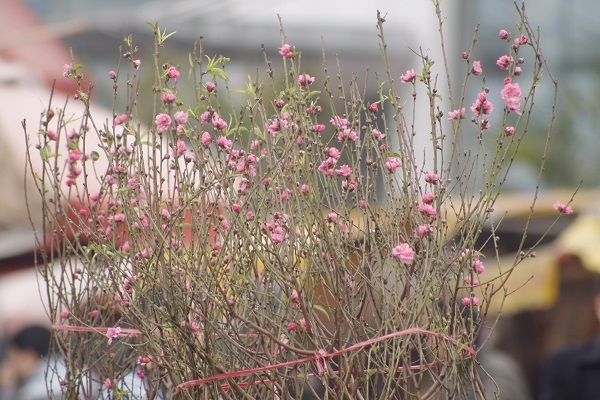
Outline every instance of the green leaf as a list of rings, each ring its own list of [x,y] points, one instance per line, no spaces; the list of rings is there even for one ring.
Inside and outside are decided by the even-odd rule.
[[[318,311],[319,311],[325,315],[327,319],[331,321],[329,315],[326,310],[323,306],[317,305],[316,304],[312,307],[315,309]]]
[[[402,158],[401,154],[400,154],[396,152],[391,151],[387,151],[383,153],[382,156],[387,158],[388,157],[395,157]]]
[[[147,22],[147,25],[149,25],[153,32],[156,33],[157,31],[157,25],[153,24],[154,23]]]
[[[253,134],[259,138],[260,139],[264,141],[265,139],[265,134],[263,130],[258,127],[254,127],[254,129]]]
[[[311,98],[320,94],[322,92],[320,91],[312,91],[308,93],[307,98]]]
[[[215,76],[219,77],[225,81],[229,81],[229,79],[227,75],[223,69],[214,67],[210,69],[207,69],[206,73]]]
[[[47,161],[51,158],[57,157],[58,155],[57,153],[53,153],[52,150],[52,149],[48,143],[47,145],[41,148],[40,151],[40,157],[41,157],[43,161]]]

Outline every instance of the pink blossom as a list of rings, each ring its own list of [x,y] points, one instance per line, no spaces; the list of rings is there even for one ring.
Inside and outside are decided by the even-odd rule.
[[[470,109],[476,116],[485,115],[489,115],[493,110],[493,104],[487,100],[487,91],[483,91],[478,94],[476,101],[471,105]]]
[[[205,86],[207,91],[210,93],[214,91],[216,88],[216,84],[214,82],[210,81],[208,81]]]
[[[464,278],[464,281],[467,285],[472,286],[476,286],[480,285],[480,281],[476,279],[474,279],[469,276],[468,276]]]
[[[225,137],[226,136],[221,136],[217,138],[216,143],[219,147],[225,150],[231,150],[233,146],[233,142]]]
[[[313,125],[312,130],[316,132],[320,133],[324,131],[326,127],[324,124],[315,124],[317,125]]]
[[[567,205],[559,201],[557,201],[553,206],[554,209],[560,213],[567,215],[569,215],[573,213],[573,210],[571,206],[569,205]]]
[[[283,108],[285,104],[284,100],[280,99],[278,99],[275,104],[277,108]]]
[[[508,70],[514,61],[514,59],[512,56],[504,55],[498,59],[496,63],[498,67],[504,70]]]
[[[500,92],[501,96],[505,103],[507,108],[512,111],[515,111],[519,115],[521,114],[520,107],[521,91],[518,83],[513,84],[509,82],[504,87]]]
[[[428,204],[423,204],[418,206],[418,211],[422,214],[426,215],[430,218],[434,218],[437,214],[436,210],[435,209],[432,205]]]
[[[476,256],[472,262],[471,267],[480,275],[485,273],[485,267],[481,261],[479,256]]]
[[[424,178],[427,183],[433,184],[437,184],[439,181],[439,177],[437,174],[429,172],[428,171],[425,175],[425,178]]]
[[[289,59],[293,57],[293,48],[292,46],[288,44],[284,44],[280,49],[278,53],[282,56],[287,58]]]
[[[201,137],[201,143],[204,147],[208,147],[212,141],[212,138],[210,134],[211,133],[204,131]]]
[[[297,324],[294,322],[289,322],[287,325],[287,329],[290,331],[295,331],[297,328]]]
[[[208,111],[204,111],[200,116],[201,121],[207,123],[211,121],[211,113]]]
[[[117,222],[124,222],[126,218],[125,215],[126,214],[121,213],[114,215],[114,221]]]
[[[463,108],[451,111],[450,110],[448,114],[449,116],[448,120],[456,120],[461,118],[465,113],[465,109],[463,106]]]
[[[58,140],[58,136],[55,131],[51,130],[48,130],[47,133],[47,135],[49,139],[54,141]]]
[[[413,262],[414,257],[415,253],[408,243],[401,243],[392,249],[392,255],[397,258],[403,263],[409,265]]]
[[[254,213],[252,211],[248,211],[246,214],[246,220],[249,221],[253,220],[254,218]]]
[[[155,119],[155,123],[157,127],[158,132],[164,132],[168,131],[171,124],[171,117],[167,114],[162,113],[164,114],[158,114]]]
[[[225,230],[228,230],[230,227],[229,221],[225,218],[223,218],[220,222],[221,228]]]
[[[422,195],[422,202],[425,204],[432,204],[435,199],[435,195],[431,192],[426,192],[426,193]]]
[[[371,133],[373,137],[377,140],[380,140],[384,138],[386,136],[383,133],[376,129],[373,129]]]
[[[479,76],[482,74],[482,70],[481,66],[480,61],[473,61],[472,67],[471,71],[474,75]]]
[[[340,131],[337,137],[338,141],[342,142],[346,140],[356,141],[358,138],[358,134],[353,130],[346,128]]]
[[[121,332],[121,328],[120,327],[112,328],[114,327],[109,327],[107,330],[106,334],[105,334],[108,339],[108,344],[111,344],[113,340],[113,339],[118,338]]]
[[[351,167],[346,164],[344,165],[343,165],[338,169],[335,170],[336,174],[340,175],[338,176],[347,177],[345,178],[352,176],[353,171],[352,171]]]
[[[501,29],[498,34],[499,38],[502,38],[500,39],[504,40],[508,39],[509,35],[509,34],[506,30],[502,29]]]
[[[301,74],[298,78],[298,82],[299,86],[304,87],[308,87],[308,86],[313,84],[315,80],[315,78],[307,74]]]
[[[134,69],[139,69],[141,65],[141,60],[137,59],[135,60],[133,60],[133,65]]]
[[[346,192],[354,192],[356,189],[356,179],[355,179],[352,177],[350,177],[350,179],[343,180],[341,183],[342,189]]]
[[[65,310],[61,311],[60,315],[61,319],[65,319],[69,316],[69,312]]]
[[[216,130],[223,130],[227,129],[227,123],[221,118],[220,118],[218,114],[214,113],[212,119],[212,123]]]
[[[119,125],[126,121],[129,117],[129,115],[125,113],[119,116],[115,117],[113,122],[115,126],[116,125]]]
[[[104,381],[104,386],[107,390],[111,390],[113,387],[113,382],[110,378],[106,378],[105,383]]]
[[[174,114],[174,118],[177,123],[182,125],[188,122],[188,115],[186,112],[182,111],[178,111]]]
[[[337,160],[331,157],[329,157],[320,164],[318,168],[317,168],[319,172],[321,172],[328,176],[332,176],[336,175],[336,171],[334,167],[336,166]]]
[[[72,65],[70,64],[64,64],[63,67],[63,75],[64,77],[68,77],[70,74],[72,69]]]
[[[161,96],[162,101],[165,103],[172,103],[176,101],[176,95],[170,92],[164,91]]]
[[[283,128],[287,128],[288,124],[288,122],[284,120],[276,119],[274,120],[269,120],[270,124],[267,127],[267,132],[270,136],[275,137],[277,136],[277,132],[278,134]]]
[[[474,307],[478,306],[480,302],[478,298],[474,296],[472,297],[464,297],[462,300],[462,304],[467,307],[474,306]]]
[[[302,184],[299,189],[301,193],[305,194],[309,192],[310,190],[310,186],[307,184]]]
[[[376,103],[371,103],[369,106],[369,111],[374,112],[374,113],[378,111],[378,104]]]
[[[322,376],[326,373],[326,361],[325,357],[328,353],[323,349],[319,349],[315,355],[315,362],[317,370],[317,375]]]
[[[180,75],[179,71],[173,66],[170,66],[167,71],[167,75],[170,79],[177,80],[177,79]]]
[[[75,162],[81,160],[83,157],[83,155],[79,149],[70,149],[68,155],[70,163],[71,162]]]
[[[327,155],[335,160],[338,160],[341,156],[341,155],[338,148],[333,147],[328,147],[330,148],[325,148],[325,152]]]
[[[432,228],[430,224],[423,224],[425,225],[420,225],[414,230],[413,235],[416,238],[421,238],[427,235],[432,233]]]
[[[301,318],[299,321],[300,325],[302,329],[307,331],[310,332],[312,331],[312,324],[307,323],[306,319],[305,318]]]
[[[180,139],[178,139],[176,145],[176,156],[179,157],[183,156],[185,153],[187,149],[187,147],[184,141]]]
[[[340,116],[334,116],[334,117],[330,119],[331,124],[337,127],[342,128],[346,128],[347,124],[347,119],[339,117]]]
[[[402,162],[400,158],[396,157],[387,157],[385,161],[385,165],[389,173],[394,173],[398,168],[402,167]]]
[[[109,74],[109,78],[113,80],[116,79],[116,75],[115,71],[111,70],[110,72],[109,70],[108,76]]]
[[[270,236],[272,241],[277,244],[282,243],[286,238],[287,237],[283,229],[279,224],[275,223],[271,231],[270,232]]]
[[[400,78],[400,79],[402,83],[406,83],[414,81],[416,74],[414,70],[415,69],[411,69],[406,71],[406,74],[401,75]]]
[[[515,128],[512,126],[506,126],[504,130],[505,135],[509,137],[514,135],[515,131]]]
[[[327,219],[328,222],[333,222],[337,221],[338,217],[338,214],[334,212],[332,212],[328,214]]]
[[[295,290],[293,290],[291,296],[291,302],[296,305],[300,305],[300,294]]]

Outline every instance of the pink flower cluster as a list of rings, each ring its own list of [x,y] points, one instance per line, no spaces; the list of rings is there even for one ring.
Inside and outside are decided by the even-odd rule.
[[[216,131],[223,131],[227,129],[228,124],[222,119],[216,111],[206,111],[200,115],[201,121],[205,123],[211,123]]]
[[[307,74],[301,74],[298,78],[298,85],[301,87],[305,88],[313,84],[315,80],[315,78]]]
[[[506,78],[504,87],[500,92],[502,100],[504,101],[506,106],[510,111],[514,111],[516,114],[521,115],[520,106],[521,94],[521,90],[518,83],[512,84],[510,78]]]
[[[493,110],[493,104],[487,100],[487,91],[484,90],[478,94],[476,101],[471,105],[470,110],[477,116],[485,115],[489,115]]]
[[[460,109],[454,110],[449,112],[448,115],[449,116],[448,120],[456,120],[460,119],[464,116],[465,112],[465,108],[463,107]]]
[[[292,46],[288,44],[285,44],[280,48],[279,53],[280,55],[284,57],[289,59],[293,58],[293,48]]]
[[[401,243],[393,248],[391,252],[393,256],[400,260],[404,264],[408,265],[412,264],[415,254],[414,250],[410,246],[408,243]]]
[[[400,79],[402,83],[406,83],[413,82],[416,76],[414,69],[411,69],[406,71],[406,74],[402,74],[400,77]]]
[[[563,203],[559,201],[557,201],[553,206],[554,210],[555,210],[562,214],[569,215],[573,213],[573,208],[569,205]]]
[[[110,327],[107,329],[106,336],[108,339],[108,344],[111,344],[113,340],[119,337],[121,333],[121,329],[120,327],[112,328],[114,327]]]
[[[514,62],[514,58],[512,56],[504,55],[503,54],[496,62],[497,66],[502,69],[507,71]]]
[[[482,70],[481,66],[480,61],[473,61],[471,72],[473,74],[477,76],[479,76],[482,74]]]

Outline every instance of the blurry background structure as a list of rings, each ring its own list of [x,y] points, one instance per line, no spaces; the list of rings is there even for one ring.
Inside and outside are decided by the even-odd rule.
[[[370,74],[383,72],[376,26],[376,9],[386,16],[385,30],[396,78],[410,68],[418,68],[418,60],[410,50],[438,43],[438,27],[430,0],[325,1],[229,0],[214,1],[186,0],[161,1],[157,0],[3,0],[4,23],[0,37],[0,60],[22,66],[22,72],[30,71],[38,82],[37,90],[49,90],[52,74],[62,86],[62,65],[69,62],[68,46],[90,73],[97,101],[112,109],[112,88],[106,72],[116,67],[124,37],[131,34],[140,51],[143,64],[151,60],[153,38],[147,22],[159,22],[163,29],[178,32],[169,41],[166,57],[185,61],[195,42],[203,36],[206,54],[222,54],[233,59],[228,68],[232,89],[245,87],[248,72],[265,76],[261,43],[272,56],[281,45],[279,14],[289,42],[302,51],[302,63],[307,72],[316,75],[322,70],[322,49],[324,45],[331,74],[335,74],[335,56],[339,57],[344,79],[348,82],[354,73],[362,83],[368,68]],[[539,256],[524,263],[509,288],[516,291],[504,306],[507,317],[500,322],[496,344],[520,360],[534,389],[540,365],[548,352],[565,345],[585,340],[598,332],[598,323],[593,315],[591,282],[600,269],[595,250],[600,248],[595,242],[585,247],[572,244],[600,237],[597,188],[600,183],[600,142],[598,136],[600,96],[599,30],[600,3],[595,0],[526,0],[526,7],[533,26],[540,26],[541,44],[559,83],[557,116],[541,192],[541,207],[533,221],[529,241],[543,240]],[[476,23],[480,23],[479,41],[486,45],[477,47],[472,59],[480,59],[489,83],[502,83],[501,71],[495,67],[496,58],[505,52],[506,43],[496,39],[499,29],[515,30],[516,12],[512,1],[482,0],[442,1],[449,55],[458,64],[460,51],[468,49]],[[24,239],[4,253],[0,236],[0,298],[0,335],[24,299],[39,298],[31,268],[8,274],[9,270],[32,265],[33,239]],[[508,185],[511,190],[532,194],[536,184],[537,171],[551,104],[552,87],[540,93],[531,134],[521,147],[522,151]],[[515,250],[524,226],[529,205],[520,195],[508,193],[497,207],[498,213],[509,212],[498,233],[502,239],[502,251],[509,254]],[[574,207],[579,215],[562,219],[545,238],[542,233],[553,225],[552,203],[557,200],[568,201],[573,190],[582,180],[584,189]],[[0,135],[20,137],[20,126],[6,127],[0,120]],[[438,48],[422,48],[438,60]],[[36,98],[30,103],[37,108],[44,99]],[[67,93],[74,88],[67,85],[58,89]],[[3,85],[14,81],[0,77]],[[66,48],[52,39],[66,42]],[[574,228],[564,230],[575,221]]]

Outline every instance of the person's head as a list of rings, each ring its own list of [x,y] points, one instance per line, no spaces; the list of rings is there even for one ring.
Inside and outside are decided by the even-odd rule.
[[[51,333],[46,327],[34,325],[26,327],[19,331],[11,338],[8,344],[8,359],[15,371],[19,380],[24,380],[34,372],[38,365],[40,359],[48,355],[50,349]]]

